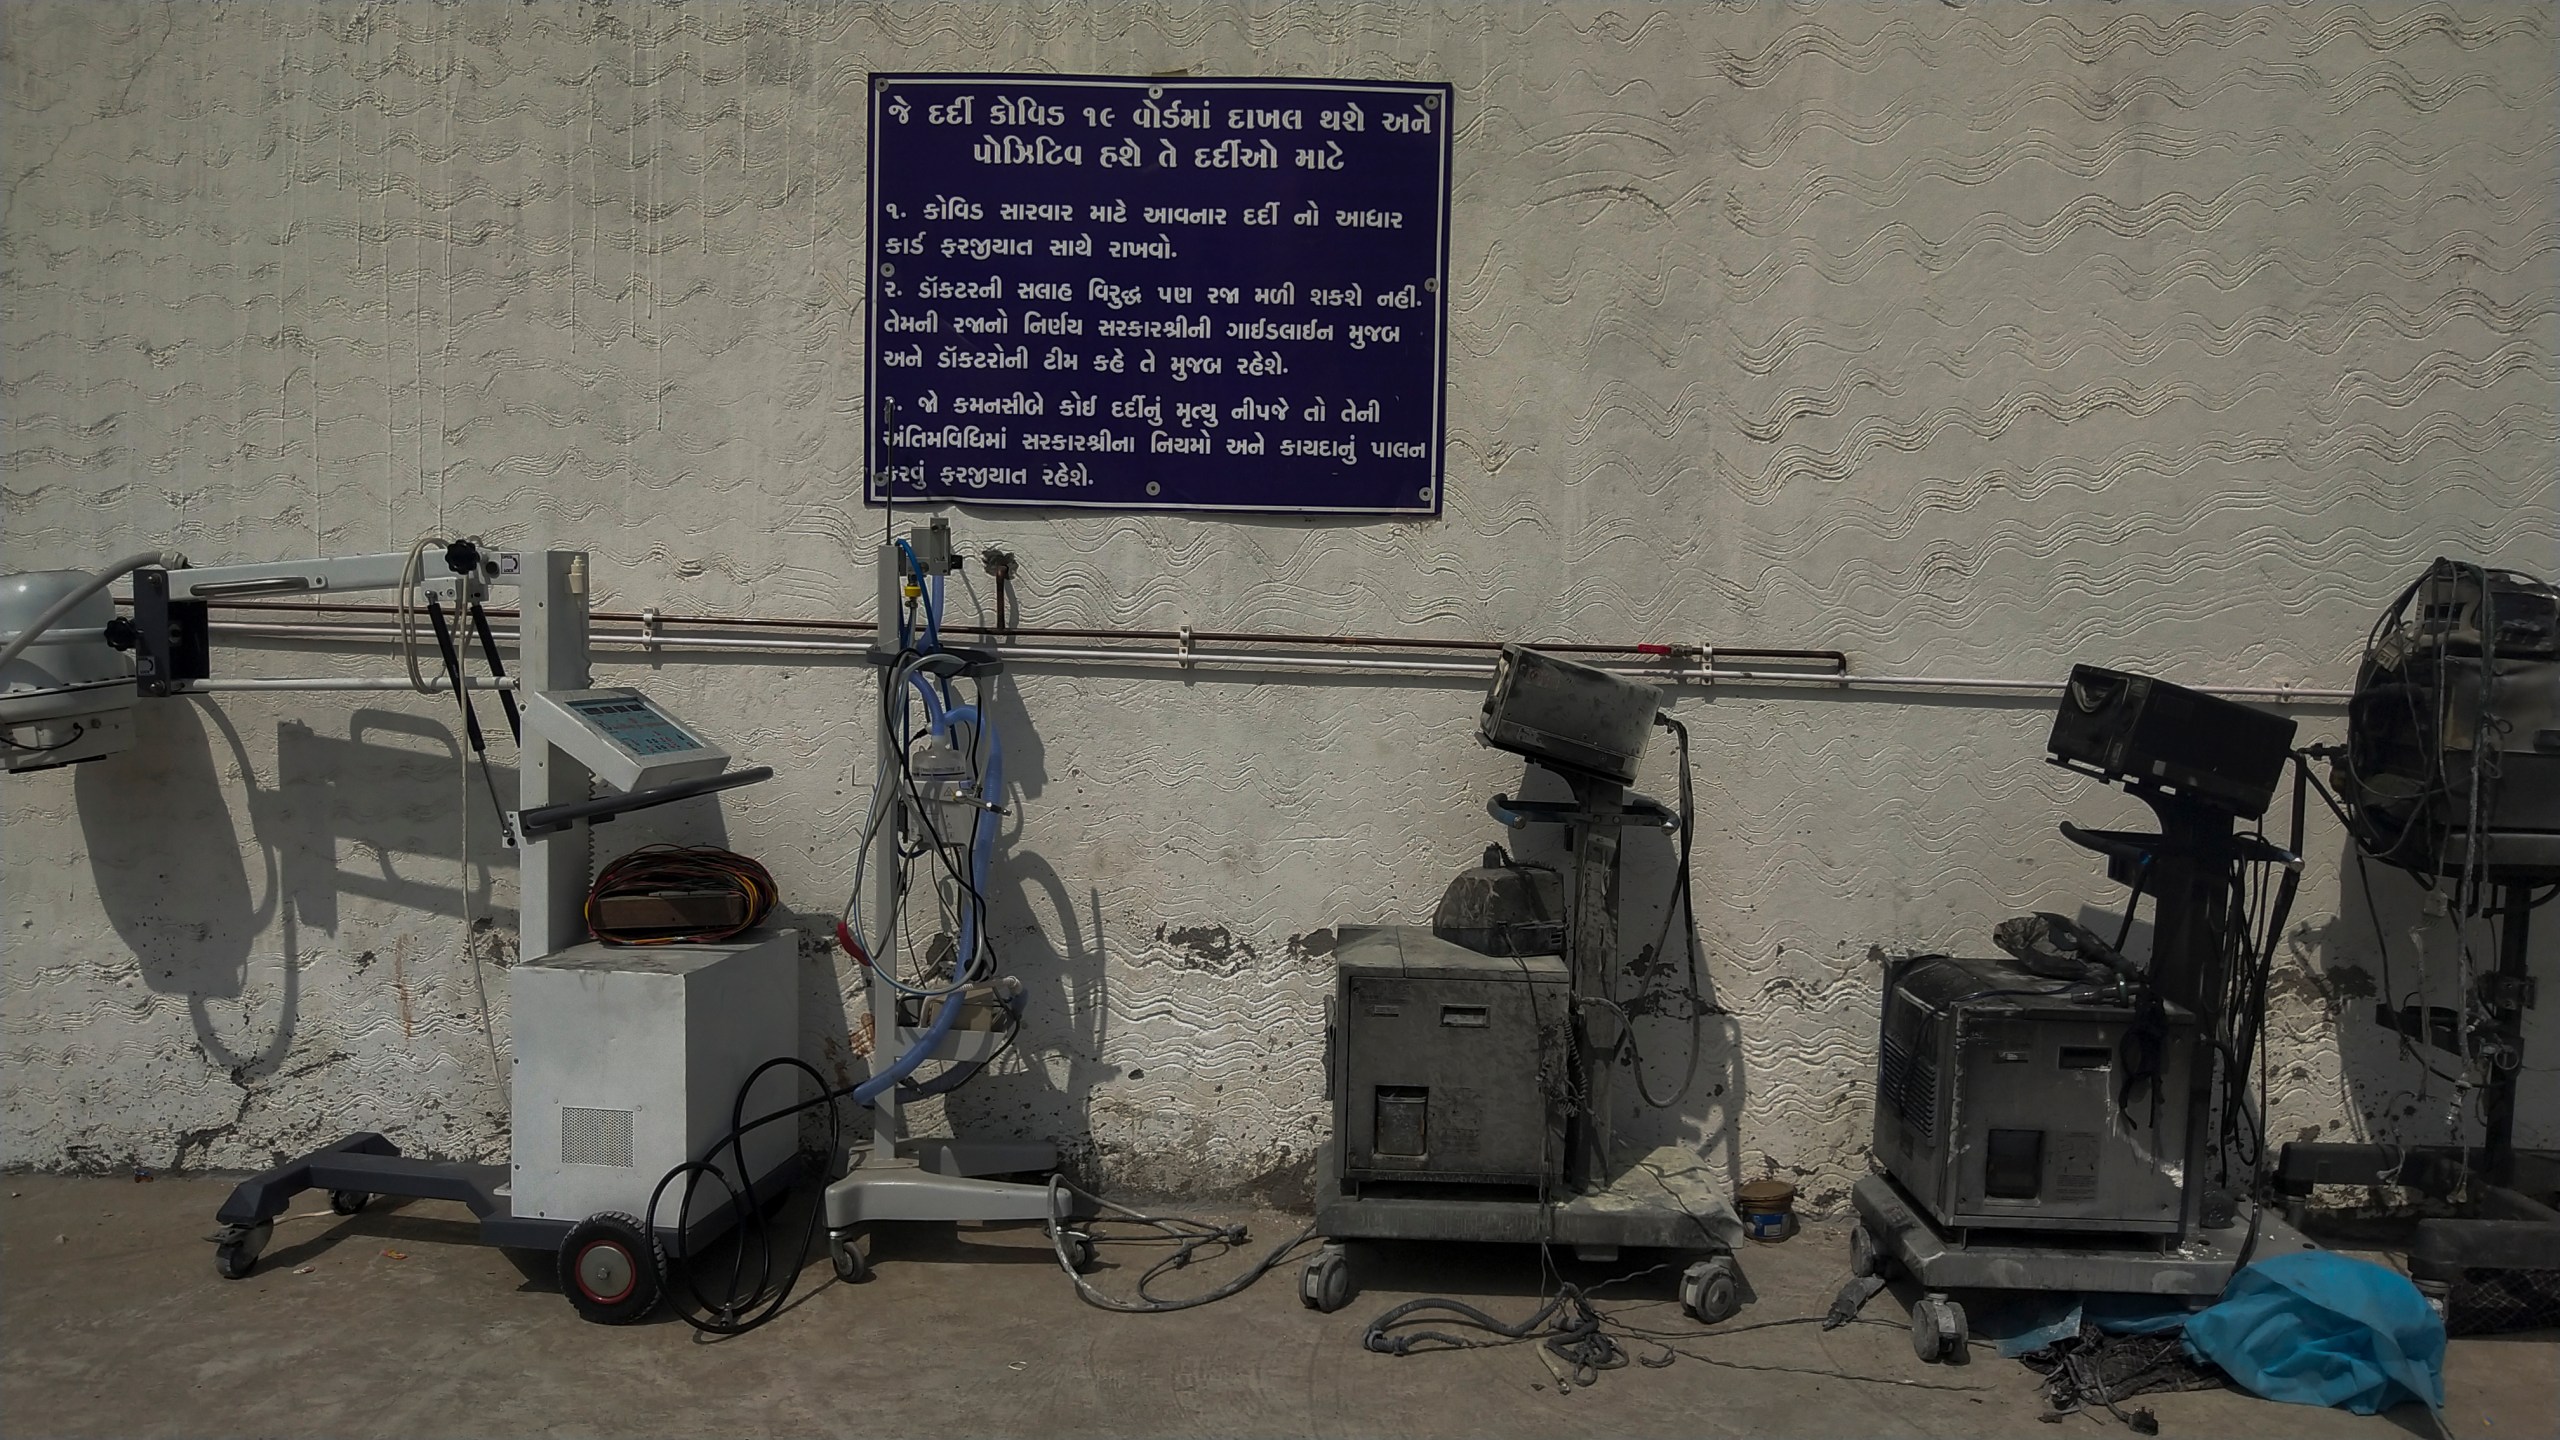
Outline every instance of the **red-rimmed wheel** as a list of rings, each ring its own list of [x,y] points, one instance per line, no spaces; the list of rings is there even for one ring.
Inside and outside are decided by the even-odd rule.
[[[663,1255],[655,1237],[636,1219],[623,1213],[603,1212],[575,1224],[563,1240],[559,1252],[559,1279],[565,1293],[582,1318],[600,1324],[630,1324],[655,1311],[662,1297]]]

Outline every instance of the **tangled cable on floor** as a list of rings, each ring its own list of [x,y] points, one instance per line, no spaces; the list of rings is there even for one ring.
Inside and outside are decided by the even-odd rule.
[[[1198,1307],[1229,1298],[1256,1283],[1315,1235],[1315,1223],[1273,1249],[1257,1264],[1218,1288],[1196,1296],[1165,1299],[1150,1294],[1150,1285],[1167,1272],[1187,1267],[1203,1248],[1218,1246],[1220,1254],[1241,1246],[1249,1238],[1246,1225],[1221,1225],[1188,1217],[1151,1215],[1100,1198],[1055,1175],[1050,1180],[1051,1214],[1065,1214],[1064,1198],[1071,1194],[1128,1222],[1156,1229],[1177,1242],[1173,1251],[1141,1273],[1135,1303],[1107,1295],[1092,1286],[1078,1270],[1069,1248],[1074,1234],[1066,1224],[1052,1221],[1049,1234],[1059,1263],[1072,1280],[1080,1297],[1093,1306],[1120,1313],[1165,1313]]]
[[[1566,1284],[1539,1310],[1519,1324],[1506,1324],[1474,1306],[1446,1298],[1417,1299],[1395,1306],[1372,1321],[1362,1339],[1365,1350],[1403,1357],[1426,1345],[1450,1349],[1484,1348],[1543,1336],[1545,1349],[1571,1367],[1571,1384],[1586,1387],[1596,1382],[1601,1372],[1625,1367],[1631,1356],[1603,1330],[1603,1319],[1578,1286]],[[1389,1333],[1415,1316],[1434,1311],[1444,1312],[1462,1323],[1500,1338],[1493,1340],[1478,1340],[1436,1329]],[[1649,1369],[1671,1363],[1667,1354],[1661,1361],[1645,1361]]]

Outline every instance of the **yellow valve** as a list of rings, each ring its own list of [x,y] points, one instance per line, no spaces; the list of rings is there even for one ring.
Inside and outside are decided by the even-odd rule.
[[[917,600],[921,594],[921,587],[912,582],[908,582],[903,587],[903,596],[910,601]]]

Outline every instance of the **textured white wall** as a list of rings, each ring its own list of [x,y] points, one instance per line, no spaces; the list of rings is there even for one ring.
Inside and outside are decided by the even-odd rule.
[[[857,504],[864,73],[876,67],[1448,78],[1459,90],[1446,517],[1426,524],[960,513],[963,535],[1018,551],[1027,623],[1357,630],[1449,636],[1840,646],[1864,669],[2056,677],[2076,658],[2155,668],[2177,678],[2343,684],[2371,616],[2434,554],[2555,568],[2558,65],[2544,5],[1321,7],[12,5],[0,10],[0,427],[5,427],[6,570],[80,564],[158,542],[210,561],[401,547],[430,527],[593,551],[603,606],[820,617],[861,613],[873,515]],[[394,695],[167,702],[143,712],[144,751],[7,783],[1,1137],[10,1163],[249,1165],[363,1125],[441,1153],[498,1154],[504,1118],[459,917],[495,914],[486,985],[502,1027],[514,877],[460,771],[447,707]],[[1110,1179],[1145,1189],[1300,1189],[1320,1130],[1318,1018],[1328,926],[1419,914],[1491,833],[1479,805],[1520,771],[1471,743],[1472,685],[1026,671],[1007,744],[1022,782],[996,937],[1039,1001],[1021,1066],[952,1102],[980,1132],[1062,1134]],[[1865,1138],[1877,947],[1969,946],[2001,916],[2115,898],[2052,822],[2132,822],[2129,804],[2042,765],[2038,703],[1732,691],[1682,702],[1700,744],[1699,908],[1724,1022],[1687,1113],[1651,1126],[1835,1198]],[[765,664],[604,670],[643,683],[783,777],[728,801],[727,836],[771,863],[796,909],[832,910],[867,780],[864,673]],[[2440,1132],[2447,1092],[2392,1054],[2367,1017],[2381,959],[2326,820],[2278,985],[2278,1135]],[[812,1055],[842,1056],[845,978],[811,957]],[[2560,1034],[2544,1005],[2528,1125],[2551,1141]],[[2401,989],[2417,983],[2408,886],[2378,882]],[[383,656],[244,654],[242,670],[386,672]],[[1643,853],[1630,884],[1640,927],[1665,889],[1665,857]],[[2426,931],[2427,982],[2451,995],[2453,935]]]

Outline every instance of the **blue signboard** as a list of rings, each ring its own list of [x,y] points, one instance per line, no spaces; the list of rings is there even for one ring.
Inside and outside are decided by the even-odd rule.
[[[986,504],[1437,515],[1441,494],[1452,87],[1437,83],[889,74],[871,81],[867,500],[876,504],[941,498]]]

